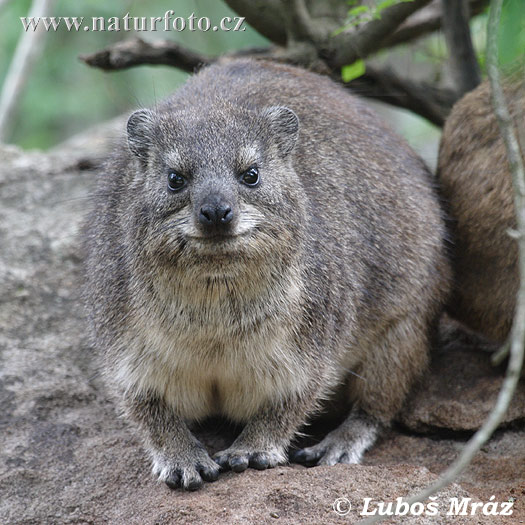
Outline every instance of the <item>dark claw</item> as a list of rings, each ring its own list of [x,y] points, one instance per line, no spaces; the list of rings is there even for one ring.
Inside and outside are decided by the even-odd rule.
[[[348,463],[349,459],[349,457],[348,453],[344,452],[344,454],[343,452],[339,458],[338,462],[341,463]]]
[[[269,466],[269,460],[267,455],[263,453],[256,453],[251,455],[249,462],[249,466],[256,469],[260,470],[264,470],[268,468]]]
[[[198,478],[200,479],[192,479],[187,486],[183,487],[184,489],[189,491],[193,491],[197,490],[202,487],[203,483],[202,479]]]
[[[304,463],[306,454],[304,449],[299,450],[290,451],[289,453],[289,457],[292,462],[300,463]]]
[[[302,449],[291,453],[291,460],[294,462],[306,465],[307,466],[315,466],[324,452],[323,450],[307,451],[306,449]]]
[[[179,488],[181,485],[181,481],[180,476],[177,472],[172,472],[165,481],[166,485],[171,489],[173,490]]]
[[[217,456],[219,457],[215,457],[214,460],[219,466],[221,471],[229,470],[229,465],[226,456]]]
[[[230,458],[229,464],[232,471],[237,472],[241,472],[245,471],[248,467],[249,462],[247,458],[245,456],[241,456],[239,457],[235,457],[231,459]]]
[[[217,480],[219,476],[219,469],[215,470],[207,468],[200,468],[199,471],[203,479],[208,482],[213,482]]]

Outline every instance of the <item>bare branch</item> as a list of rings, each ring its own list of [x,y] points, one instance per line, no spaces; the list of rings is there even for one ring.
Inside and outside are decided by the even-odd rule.
[[[425,118],[434,124],[441,127],[458,97],[453,90],[437,88],[424,82],[416,82],[400,77],[390,70],[386,69],[377,69],[367,64],[366,74],[344,85],[363,96],[376,99],[395,106],[409,110]]]
[[[446,117],[457,98],[452,90],[440,89],[425,83],[418,83],[401,78],[391,71],[386,69],[380,70],[367,65],[367,73],[345,86],[365,97],[377,99],[395,106],[404,108],[422,116],[438,126],[442,126]],[[176,67],[188,72],[192,72],[204,65],[212,64],[217,58],[196,53],[170,41],[161,41],[154,43],[148,43],[137,38],[117,43],[103,50],[88,56],[80,57],[89,65],[111,71],[147,64],[161,64]],[[312,68],[312,58],[306,48],[258,48],[244,49],[231,53],[226,56],[245,57],[260,59],[268,59]],[[315,69],[318,73],[331,75],[337,82],[341,81],[339,72],[335,73],[319,60]]]
[[[387,36],[395,31],[410,15],[428,4],[431,0],[415,0],[411,2],[404,2],[396,4],[384,10],[381,14],[381,18],[370,21],[355,31],[351,31],[345,32],[331,39],[328,43],[328,56],[327,61],[330,66],[335,69],[354,62],[360,58],[364,58],[382,48],[382,42]]]
[[[14,115],[19,101],[33,65],[43,49],[42,40],[46,33],[42,30],[27,30],[20,38],[10,65],[6,77],[0,97],[0,142],[6,141],[8,138]],[[42,16],[49,13],[54,0],[34,0],[30,10],[29,17],[35,17]]]
[[[441,28],[443,16],[441,0],[433,0],[428,6],[416,12],[412,15],[393,33],[385,38],[381,44],[381,48],[389,48],[401,44],[409,42]],[[485,9],[489,2],[488,0],[469,0],[469,13],[471,18],[481,13]]]
[[[275,44],[282,46],[287,44],[289,35],[289,28],[283,23],[288,18],[293,7],[293,0],[225,0],[228,5],[241,16],[245,17],[246,21],[257,31]],[[315,22],[309,26],[311,30],[330,38],[333,31],[343,25],[348,8],[347,0],[305,0],[304,5],[309,10],[310,18]]]
[[[320,55],[326,55],[322,50],[326,47],[326,43],[333,39],[332,32],[343,25],[348,6],[345,0],[326,0],[322,2],[299,0],[226,0],[229,6],[246,19],[250,25],[277,45],[285,45],[287,41],[287,31],[283,19],[283,14],[287,14],[288,7],[292,10],[299,14],[299,20],[304,34],[316,34],[315,42],[320,51]],[[427,7],[418,8],[400,24],[397,30],[387,32],[382,40],[374,42],[378,46],[374,51],[407,42],[441,28],[442,22],[441,0],[432,0]],[[482,12],[490,0],[469,0],[470,15],[474,16]],[[347,35],[348,40],[352,40],[354,32]],[[304,14],[309,12],[310,22]],[[389,16],[387,10],[384,16]],[[287,8],[283,10],[283,3]],[[298,3],[303,6],[296,7]]]
[[[504,381],[495,406],[486,421],[466,445],[457,459],[434,484],[407,500],[408,505],[424,500],[442,489],[457,478],[469,464],[474,456],[487,441],[503,418],[515,391],[519,379],[523,361],[525,334],[525,189],[525,173],[522,162],[518,142],[514,134],[513,125],[504,97],[499,78],[497,36],[503,0],[492,0],[487,29],[487,47],[488,73],[492,91],[492,102],[506,147],[512,174],[518,227],[521,235],[518,241],[520,273],[521,277],[514,320],[511,334],[510,359]],[[388,516],[375,516],[361,522],[361,525],[367,525],[381,521]]]
[[[291,8],[289,14],[288,33],[297,40],[306,38],[315,41],[318,37],[315,24],[312,20],[305,4],[304,0],[293,0],[289,3]]]
[[[469,8],[467,0],[442,0],[443,24],[449,54],[449,58],[452,74],[458,95],[461,96],[475,88],[481,81],[480,69],[472,43],[469,24]]]
[[[166,65],[176,67],[187,72],[191,72],[211,62],[212,58],[188,49],[172,41],[164,40],[150,43],[138,38],[119,42],[102,50],[89,55],[84,55],[79,58],[89,65],[105,70],[118,70],[140,65]]]
[[[254,29],[274,43],[279,45],[283,45],[287,42],[287,37],[283,21],[282,6],[280,0],[225,0],[228,5],[241,16],[245,17],[246,20]]]

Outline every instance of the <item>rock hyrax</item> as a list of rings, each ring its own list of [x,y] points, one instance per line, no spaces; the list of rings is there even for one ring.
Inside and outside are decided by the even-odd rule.
[[[444,197],[448,201],[453,222],[455,282],[449,308],[451,315],[496,343],[504,342],[511,328],[519,281],[517,242],[508,235],[508,229],[516,229],[512,184],[505,148],[491,104],[489,83],[485,82],[462,98],[454,107],[445,124],[439,154],[438,175]],[[522,82],[511,81],[506,87],[505,94],[513,120],[521,126],[525,120],[525,87]]]
[[[120,393],[127,415],[141,427],[156,475],[170,486],[194,489],[217,478],[220,467],[240,472],[248,467],[262,469],[286,462],[291,439],[324,402],[343,391],[353,406],[344,423],[318,444],[297,453],[296,460],[327,465],[358,462],[399,409],[411,385],[426,367],[430,339],[449,288],[449,266],[444,245],[444,221],[431,176],[421,159],[363,103],[330,80],[301,69],[264,61],[234,60],[205,68],[154,110],[140,109],[128,117],[127,143],[120,146],[101,174],[86,234],[88,284],[86,290],[95,342],[105,355],[105,375]],[[233,445],[212,458],[190,431],[187,424],[215,415],[244,425]]]

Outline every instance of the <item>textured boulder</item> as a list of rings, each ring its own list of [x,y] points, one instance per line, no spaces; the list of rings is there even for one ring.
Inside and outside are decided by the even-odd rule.
[[[495,403],[503,381],[505,365],[495,368],[490,364],[490,354],[473,348],[461,348],[450,346],[436,352],[430,370],[419,389],[412,395],[399,418],[410,430],[420,432],[433,432],[437,430],[466,431],[476,431],[488,416]],[[517,391],[503,420],[502,425],[525,421],[525,381],[523,375],[518,384]]]

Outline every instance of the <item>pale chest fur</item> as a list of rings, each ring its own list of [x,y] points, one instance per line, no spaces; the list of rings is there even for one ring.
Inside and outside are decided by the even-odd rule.
[[[195,288],[192,294],[169,294],[167,289],[156,295],[156,302],[138,306],[126,338],[127,349],[117,366],[118,381],[125,389],[139,392],[152,391],[159,395],[184,418],[195,420],[214,415],[225,416],[237,421],[244,421],[250,418],[267,402],[284,399],[291,394],[303,391],[308,381],[308,373],[298,348],[291,317],[300,298],[300,291],[296,286],[290,285],[268,294],[259,292],[252,300],[246,298],[241,302],[232,298],[232,290],[223,287],[203,293]]]

